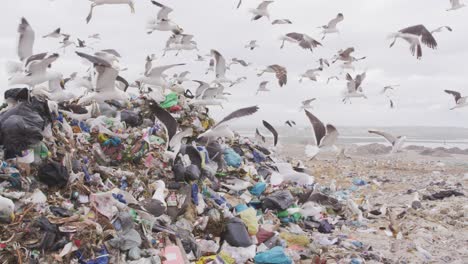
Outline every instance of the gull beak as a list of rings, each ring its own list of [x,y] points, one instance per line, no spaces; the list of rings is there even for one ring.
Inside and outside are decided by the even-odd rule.
[[[60,85],[62,89],[65,89],[65,82],[62,78],[62,80],[60,80]]]
[[[13,211],[10,215],[10,218],[11,222],[14,222],[15,218],[15,215]]]

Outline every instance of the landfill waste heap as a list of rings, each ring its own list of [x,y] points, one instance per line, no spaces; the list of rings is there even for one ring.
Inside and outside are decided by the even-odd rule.
[[[326,235],[334,232],[335,225],[344,222],[338,219],[358,219],[363,217],[356,204],[348,204],[329,195],[325,189],[318,186],[304,168],[291,165],[275,155],[273,147],[253,139],[243,138],[229,130],[225,124],[231,120],[255,114],[259,107],[248,107],[235,111],[217,124],[210,117],[207,108],[188,104],[185,94],[168,93],[162,102],[155,102],[144,94],[132,99],[128,106],[109,101],[111,112],[94,103],[87,109],[71,103],[56,105],[42,98],[32,96],[27,88],[15,88],[5,92],[5,104],[0,115],[0,142],[2,146],[0,196],[0,263],[78,263],[95,264],[118,263],[275,263],[327,263],[327,246],[340,244],[353,249],[352,257],[345,257],[353,263],[362,259],[385,261],[370,248],[345,238],[329,239]],[[214,136],[218,130],[229,131],[225,136]]]

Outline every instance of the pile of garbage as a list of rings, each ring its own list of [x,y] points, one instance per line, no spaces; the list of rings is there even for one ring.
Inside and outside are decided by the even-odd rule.
[[[5,92],[6,104],[0,114],[0,143],[3,147],[0,168],[0,263],[71,263],[94,264],[119,263],[260,263],[286,264],[291,263],[324,263],[337,256],[347,263],[361,263],[367,260],[392,262],[373,252],[371,247],[348,236],[333,235],[335,230],[347,226],[359,226],[363,221],[363,210],[353,201],[351,192],[337,190],[335,185],[319,186],[303,166],[286,162],[275,155],[274,149],[263,143],[237,135],[232,138],[211,138],[199,137],[214,125],[207,108],[187,104],[184,95],[168,94],[164,101],[158,103],[143,96],[134,98],[130,105],[123,106],[109,101],[110,109],[101,109],[94,104],[85,110],[76,105],[56,105],[40,98],[32,97],[25,89],[12,89]],[[330,255],[327,248],[333,245],[347,252]],[[356,188],[368,184],[363,181],[355,181]]]

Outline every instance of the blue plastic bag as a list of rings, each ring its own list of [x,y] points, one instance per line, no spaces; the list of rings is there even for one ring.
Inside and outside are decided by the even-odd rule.
[[[256,184],[250,189],[250,192],[252,195],[259,196],[264,192],[267,186],[266,183],[262,182],[260,182]]]
[[[285,254],[283,247],[277,246],[269,250],[260,253],[255,256],[254,260],[256,264],[292,264],[292,260]]]
[[[228,166],[234,167],[235,168],[239,168],[241,165],[242,160],[241,156],[237,153],[231,148],[226,148],[224,151],[224,159]]]

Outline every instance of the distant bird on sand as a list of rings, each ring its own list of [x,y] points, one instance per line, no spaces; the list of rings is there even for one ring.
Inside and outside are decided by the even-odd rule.
[[[443,90],[447,93],[453,96],[455,100],[456,105],[452,108],[450,109],[452,110],[458,108],[467,107],[468,105],[468,96],[462,97],[460,93],[455,91],[449,90]]]
[[[431,33],[427,29],[424,25],[417,25],[415,26],[407,27],[395,33],[393,33],[388,37],[395,39],[390,45],[390,49],[394,45],[397,39],[400,38],[404,40],[410,44],[410,49],[412,56],[416,55],[416,59],[421,59],[422,55],[422,49],[421,42],[427,46],[432,49],[436,49],[438,45],[437,42]]]

